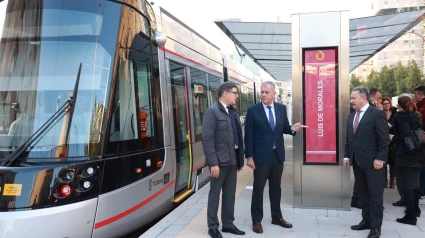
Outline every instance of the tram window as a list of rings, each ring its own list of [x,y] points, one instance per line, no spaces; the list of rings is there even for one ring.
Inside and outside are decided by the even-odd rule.
[[[242,116],[246,116],[247,112],[247,109],[249,105],[248,98],[248,91],[249,89],[245,87],[241,86],[240,89],[241,89],[241,93],[238,100],[240,101],[240,108],[239,115]]]
[[[170,74],[172,94],[173,118],[175,119],[174,124],[174,130],[176,143],[180,144],[184,143],[188,141],[188,120],[186,112],[187,106],[186,93],[187,93],[185,85],[186,85],[186,67],[170,61]]]
[[[252,89],[249,90],[248,106],[248,107],[254,104],[254,90]]]
[[[209,74],[208,73],[208,77],[209,91],[208,91],[210,95],[211,101],[210,106],[218,101],[218,90],[221,84],[222,80],[222,79],[216,76]]]
[[[202,133],[202,120],[204,113],[208,106],[207,93],[206,91],[207,87],[207,78],[206,73],[200,70],[194,68],[190,68],[191,86],[192,84],[193,109],[194,123],[195,141],[201,141]]]
[[[137,119],[137,115],[135,95],[135,84],[133,68],[133,63],[129,60],[119,62],[120,63],[117,84],[116,83],[115,94],[112,110],[112,117],[110,133],[110,141],[125,141],[138,139],[137,127],[138,127]]]
[[[152,102],[152,87],[150,77],[150,65],[145,63],[138,62],[135,64],[136,68],[137,83],[139,107],[138,113],[139,113],[139,128],[141,136],[141,145],[142,149],[147,149],[152,147],[152,139],[155,135],[154,126],[154,112]]]
[[[56,162],[98,159],[102,152],[103,131],[106,111],[109,106],[107,102],[109,93],[110,71],[116,46],[115,40],[118,33],[118,21],[104,22],[104,15],[110,19],[119,18],[120,8],[113,8],[91,1],[73,0],[58,4],[58,1],[10,1],[0,1],[0,50],[2,54],[0,58],[0,160],[4,159],[36,133],[41,134],[21,156],[18,163],[33,163]],[[50,119],[66,102],[73,91],[79,74],[78,94],[72,110],[55,120]],[[46,122],[49,126],[42,134],[40,129]]]
[[[130,58],[126,60],[121,60],[119,67],[118,77],[115,89],[115,94],[112,109],[112,117],[110,127],[109,141],[112,143],[107,148],[108,153],[117,152],[123,152],[148,149],[157,147],[157,139],[154,125],[156,121],[155,108],[153,105],[153,95],[150,57],[149,53],[134,51],[123,51],[123,54]]]
[[[240,114],[241,111],[241,106],[240,102],[241,102],[239,97],[236,104],[237,108],[237,109]],[[238,94],[240,98],[240,96],[241,94],[241,87],[239,84],[237,87]]]

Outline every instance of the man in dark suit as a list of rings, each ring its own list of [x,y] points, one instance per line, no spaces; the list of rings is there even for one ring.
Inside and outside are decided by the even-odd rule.
[[[344,160],[344,167],[349,168],[351,162],[354,172],[356,184],[358,189],[362,207],[362,221],[357,225],[352,226],[351,229],[356,230],[361,230],[370,229],[369,237],[380,237],[383,217],[383,201],[384,179],[384,172],[383,167],[387,160],[389,141],[389,134],[386,116],[383,111],[369,105],[368,101],[370,96],[367,88],[361,86],[353,89],[350,102],[356,111],[351,113],[348,118],[347,127],[347,133]]]
[[[281,195],[281,181],[285,158],[283,134],[295,135],[295,131],[298,131],[301,127],[301,123],[296,123],[290,127],[287,116],[286,106],[282,104],[273,102],[276,94],[275,89],[275,84],[269,81],[263,83],[261,87],[261,103],[249,107],[246,117],[245,130],[245,154],[248,166],[254,169],[254,180],[251,207],[251,213],[253,224],[253,231],[257,233],[263,233],[261,222],[263,217],[263,193],[266,182],[269,181],[269,193],[271,206],[272,220],[272,224],[279,225],[286,228],[291,228],[292,224],[288,223],[283,219],[280,207]]]
[[[208,199],[207,220],[209,229],[208,234],[213,238],[223,238],[218,229],[219,225],[219,221],[217,217],[220,195],[222,191],[222,210],[221,214],[222,220],[222,231],[238,235],[243,235],[246,233],[238,229],[233,223],[234,219],[234,211],[237,173],[244,165],[242,131],[240,125],[239,117],[234,106],[238,97],[238,93],[236,84],[232,82],[225,82],[219,87],[218,94],[219,98],[218,102],[207,109],[204,114],[202,126],[202,140],[203,148],[206,158],[206,165],[210,167],[211,176],[210,189]]]
[[[351,207],[355,207],[356,208],[361,209],[361,205],[358,195],[358,191],[357,186],[354,180],[353,190],[353,194],[351,200]],[[350,103],[350,113],[355,112],[356,110],[355,111]]]

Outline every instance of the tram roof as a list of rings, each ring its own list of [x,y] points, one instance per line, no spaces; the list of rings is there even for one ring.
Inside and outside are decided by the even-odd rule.
[[[276,80],[281,81],[289,81],[292,77],[292,69],[291,23],[265,22],[216,21],[218,27],[240,48]],[[351,19],[349,23],[349,30],[350,72],[368,60],[380,51],[407,32],[425,18],[425,6],[419,7],[400,8],[390,9],[383,9],[375,16]]]

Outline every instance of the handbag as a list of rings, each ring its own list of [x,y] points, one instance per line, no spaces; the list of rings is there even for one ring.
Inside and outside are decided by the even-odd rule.
[[[404,139],[404,143],[408,149],[408,153],[414,153],[421,149],[425,147],[425,132],[419,128],[415,130],[410,130],[410,135]]]

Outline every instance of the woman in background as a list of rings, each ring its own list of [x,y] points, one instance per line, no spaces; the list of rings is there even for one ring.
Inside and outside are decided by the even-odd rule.
[[[394,117],[397,112],[397,108],[392,106],[392,104],[391,100],[387,97],[383,97],[382,100],[383,110],[386,114],[389,128],[389,132],[390,134],[394,134],[394,130],[392,125],[392,121]],[[394,166],[394,143],[391,142],[389,146],[388,157],[387,163],[389,166],[389,171],[390,183],[389,187],[392,189],[396,188],[395,187],[395,178],[396,174]],[[384,166],[385,172],[385,183],[384,188],[388,188],[388,180],[387,165]]]
[[[397,184],[400,183],[403,190],[405,203],[406,203],[406,215],[402,218],[397,219],[397,222],[405,224],[416,225],[417,221],[417,216],[420,216],[419,201],[419,177],[420,169],[424,166],[425,150],[422,149],[414,153],[410,153],[407,147],[404,143],[405,138],[410,136],[412,130],[416,130],[422,126],[421,115],[417,112],[417,108],[411,97],[407,96],[400,96],[398,102],[399,112],[394,117],[393,121],[394,135],[390,135],[390,140],[395,143],[395,164],[397,171]]]

